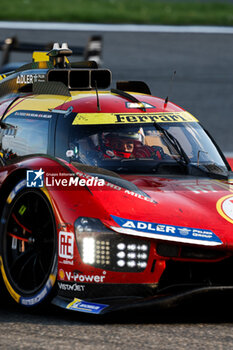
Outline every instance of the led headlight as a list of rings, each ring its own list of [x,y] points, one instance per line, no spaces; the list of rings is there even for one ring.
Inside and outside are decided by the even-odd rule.
[[[143,240],[139,238],[132,238],[132,237],[116,233],[106,227],[100,220],[86,217],[79,217],[75,223],[75,231],[77,244],[82,261],[86,264],[107,270],[114,271],[137,272],[143,271],[147,266],[147,262],[149,257],[150,245],[149,241]]]

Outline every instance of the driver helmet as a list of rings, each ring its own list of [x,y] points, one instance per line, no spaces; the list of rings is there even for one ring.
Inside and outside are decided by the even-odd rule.
[[[117,133],[111,132],[102,134],[102,142],[104,149],[104,153],[106,156],[106,158],[112,158],[116,157],[123,158],[129,158],[131,157],[135,147],[135,142],[140,142],[141,144],[143,137],[139,130],[138,132],[132,131],[123,131]]]

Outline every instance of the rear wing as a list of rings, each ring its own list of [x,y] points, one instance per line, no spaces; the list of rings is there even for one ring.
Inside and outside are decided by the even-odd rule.
[[[52,50],[54,42],[50,42],[46,44],[40,44],[21,42],[15,37],[8,37],[4,41],[0,41],[0,48],[2,51],[2,55],[0,69],[1,71],[7,71],[7,65],[9,64],[11,54],[13,51],[25,53],[30,53],[34,51],[48,51]],[[72,49],[73,55],[81,56],[83,61],[96,61],[97,65],[101,65],[102,61],[102,51],[103,41],[101,35],[96,35],[90,37],[85,47],[77,46],[70,46],[71,51]],[[19,63],[15,63],[15,69],[19,67]],[[12,67],[14,67],[14,63],[12,63],[11,66],[11,70],[15,70]],[[4,70],[4,66],[6,66],[6,69]],[[22,61],[22,65],[24,64]]]

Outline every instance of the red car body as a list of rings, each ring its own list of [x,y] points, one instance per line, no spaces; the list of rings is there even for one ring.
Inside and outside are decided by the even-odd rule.
[[[108,125],[153,126],[157,123],[161,125],[199,124],[197,120],[187,112],[173,103],[151,96],[144,86],[146,93],[138,92],[138,85],[134,83],[135,92],[130,93],[132,86],[128,84],[128,92],[122,94],[121,90],[99,91],[95,85],[89,88],[74,88],[52,93],[46,79],[50,68],[35,68],[13,73],[2,80],[4,90],[9,81],[16,81],[17,92],[14,83],[11,93],[3,94],[0,104],[2,135],[2,154],[3,164],[0,170],[0,206],[2,215],[1,226],[1,270],[4,283],[11,297],[18,303],[27,307],[37,306],[50,299],[54,304],[70,310],[97,314],[117,310],[143,306],[170,305],[171,302],[210,290],[232,290],[231,266],[233,250],[232,225],[233,221],[233,198],[230,167],[217,146],[213,143],[224,170],[212,162],[206,172],[200,168],[201,145],[194,166],[181,160],[182,153],[179,142],[161,128],[154,133],[167,138],[167,146],[179,153],[171,157],[166,155],[164,163],[147,172],[148,159],[139,159],[139,168],[130,168],[136,158],[117,159],[122,165],[113,171],[95,164],[82,163],[82,158],[73,159],[75,151],[71,149],[66,138],[68,132],[65,125],[78,127],[86,132],[94,126],[105,129]],[[22,140],[15,142],[22,127],[13,123],[20,118],[31,123],[49,120],[47,151],[42,154],[31,154],[27,150],[17,155],[17,149],[22,149]],[[43,172],[43,187],[27,187],[26,176],[27,171]],[[40,225],[40,210],[47,206],[43,217],[48,216],[50,230],[44,229],[46,222],[37,230]],[[104,156],[104,165],[116,160],[113,152],[108,149]],[[43,79],[41,92],[25,89],[34,86],[40,75]],[[84,70],[91,74],[98,69],[80,68],[77,74]],[[85,185],[75,184],[76,179],[84,179]],[[56,71],[68,72],[73,68],[60,68]],[[142,137],[152,137],[151,130]],[[102,70],[105,80],[109,72]],[[49,234],[53,227],[55,234]],[[155,150],[161,153],[161,147]]]

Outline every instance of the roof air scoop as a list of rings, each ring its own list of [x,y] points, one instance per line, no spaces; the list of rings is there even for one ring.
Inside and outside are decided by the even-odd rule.
[[[107,69],[67,69],[56,69],[48,70],[47,76],[47,80],[50,82],[54,81],[61,82],[71,90],[79,90],[94,89],[98,88],[99,89],[103,89],[108,88],[111,83],[111,71]]]

